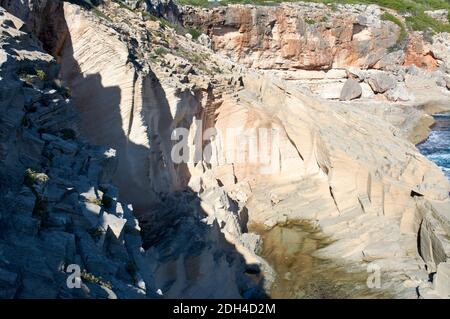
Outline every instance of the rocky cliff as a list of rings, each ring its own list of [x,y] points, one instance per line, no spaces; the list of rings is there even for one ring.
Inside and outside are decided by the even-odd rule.
[[[404,27],[382,17],[385,10],[375,5],[338,5],[330,6],[323,4],[298,3],[264,7],[247,5],[240,5],[203,10],[195,7],[186,7],[181,17],[186,25],[200,28],[211,37],[211,44],[214,49],[225,53],[239,62],[253,67],[265,69],[283,69],[322,70],[353,66],[361,68],[383,68],[388,61],[389,66],[414,64],[434,70],[439,63],[429,46],[425,44],[422,37],[413,35],[406,37]]]
[[[413,144],[425,139],[433,121],[429,114],[450,109],[448,87],[448,44],[445,33],[436,35],[430,44],[417,32],[404,37],[401,27],[382,18],[384,10],[376,6],[339,6],[337,11],[324,5],[296,4],[263,7],[251,6],[232,6],[209,9],[169,6],[140,8],[109,1],[89,9],[65,2],[32,1],[27,5],[20,2],[0,1],[4,7],[2,28],[2,111],[4,115],[2,151],[2,239],[6,247],[23,242],[48,258],[50,284],[35,290],[43,275],[29,270],[25,247],[2,253],[8,262],[0,264],[9,297],[219,297],[265,297],[275,276],[268,264],[257,255],[261,237],[247,230],[253,225],[272,226],[309,219],[335,241],[315,254],[338,261],[380,267],[389,279],[386,288],[399,297],[448,297],[448,280],[450,184],[438,167],[421,155]],[[84,270],[84,295],[64,287],[66,265],[79,264]],[[187,161],[175,162],[173,152],[181,132],[187,132],[188,142],[181,155]],[[269,153],[250,158],[252,146]],[[202,28],[203,34],[194,34],[192,28]],[[28,230],[20,242],[18,231]],[[169,17],[174,25],[154,15]],[[44,17],[52,11],[52,23]],[[433,283],[428,282],[429,274],[435,274]]]
[[[145,285],[136,269],[130,267],[135,264],[134,254],[140,255],[140,243],[139,228],[130,206],[118,201],[117,188],[110,183],[116,164],[115,150],[88,144],[78,134],[78,116],[68,96],[70,91],[57,78],[59,68],[54,58],[42,51],[41,45],[36,38],[22,31],[24,23],[0,8],[2,58],[1,71],[2,134],[1,179],[1,229],[0,294],[2,298],[66,298],[87,297],[96,298],[132,296],[138,298],[145,295]],[[66,269],[71,264],[81,265],[83,282],[81,289],[69,289],[66,284]]]
[[[374,5],[359,5],[295,3],[270,6],[237,5],[204,9],[188,6],[182,8],[179,19],[187,26],[201,30],[208,35],[199,39],[217,51],[244,65],[263,70],[276,70],[278,74],[290,80],[296,80],[314,93],[329,99],[352,99],[382,94],[392,101],[408,101],[414,98],[415,88],[411,88],[411,82],[404,79],[410,75],[417,75],[417,68],[428,70],[426,76],[445,88],[449,80],[445,74],[449,71],[448,58],[449,53],[448,34],[443,33],[432,36],[422,32],[407,31],[404,17],[394,11]],[[363,82],[362,87],[352,94],[341,94],[347,76],[346,72],[351,68],[362,70],[374,70],[358,78],[359,82]],[[383,71],[388,71],[390,75],[385,75]]]
[[[74,56],[80,59],[80,66],[85,67],[75,45],[73,57],[68,50],[73,48],[71,39],[79,40],[69,19],[85,19],[84,23],[92,27],[101,25],[101,21],[73,5],[66,4],[55,11],[55,18],[67,21],[65,44],[57,57],[61,64],[43,50],[40,41],[24,30],[35,30],[2,9],[2,64],[1,68],[2,138],[1,282],[2,298],[136,298],[165,296],[172,297],[226,297],[257,296],[263,293],[255,282],[246,276],[247,264],[240,252],[226,241],[214,218],[207,223],[200,222],[204,213],[196,194],[189,192],[176,192],[164,184],[164,171],[154,170],[163,176],[159,184],[156,176],[148,176],[149,165],[161,165],[161,151],[146,150],[147,136],[156,137],[156,133],[145,134],[146,126],[138,125],[143,107],[156,118],[153,122],[162,126],[161,116],[170,116],[168,104],[156,104],[163,109],[153,109],[155,95],[163,99],[156,77],[148,71],[146,79],[135,85],[141,90],[149,90],[149,94],[139,92],[148,104],[143,106],[140,99],[133,114],[132,90],[123,89],[133,84],[133,75],[145,73],[135,65],[127,63],[128,49],[123,41],[118,43],[112,30],[105,27],[105,33],[97,32],[99,41],[96,48],[118,46],[112,51],[99,51],[97,57],[107,58],[103,54],[109,54],[109,65],[122,67],[114,80],[111,73],[106,73],[116,85],[108,90],[109,82],[101,83],[101,76],[107,71],[100,64],[99,74],[82,75],[80,67],[74,67]],[[124,198],[130,198],[140,208],[142,203],[134,199],[139,195],[148,206],[140,228],[131,205],[118,201],[119,190],[110,182],[116,179]],[[218,185],[211,200],[222,199],[220,209],[230,212],[231,223],[239,219],[237,208]],[[82,289],[71,289],[65,283],[71,272],[69,265],[78,265],[81,271]],[[144,133],[134,147],[131,135],[127,129],[137,127]],[[125,163],[131,159],[141,175],[133,175]],[[128,116],[126,125],[120,125],[119,105]],[[97,89],[88,93],[85,85],[77,86],[75,81],[81,81]],[[147,195],[138,186],[144,182],[149,182]],[[31,16],[38,13],[23,5],[22,10]],[[96,108],[103,105],[107,108],[92,114],[88,107]],[[60,71],[71,88],[64,86],[58,76]],[[160,186],[157,200],[151,195],[155,188]],[[84,49],[91,61],[96,62],[94,54]],[[97,121],[96,129],[85,126],[91,121]],[[73,103],[81,107],[86,100],[85,110],[73,108]],[[105,131],[113,125],[118,125],[109,135]],[[87,142],[86,137],[91,141],[105,146],[93,146]],[[127,82],[126,69],[131,73],[131,82]],[[122,155],[116,158],[117,152],[109,146],[115,146]],[[94,104],[90,104],[86,94],[91,94]],[[153,159],[145,158],[152,152],[157,153]],[[120,103],[114,99],[122,96],[125,102]],[[259,260],[255,255],[247,263]],[[217,270],[225,275],[216,276]],[[146,83],[146,88],[137,86]]]

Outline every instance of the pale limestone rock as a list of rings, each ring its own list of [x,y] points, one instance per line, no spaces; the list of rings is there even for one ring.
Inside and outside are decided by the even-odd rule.
[[[431,265],[446,249],[442,239],[447,230],[437,230],[441,222],[426,219],[432,209],[411,196],[413,190],[421,194],[433,207],[448,200],[449,184],[440,171],[426,160],[405,138],[419,114],[381,105],[330,104],[307,95],[294,84],[271,77],[262,77],[230,63],[202,47],[220,66],[223,74],[228,62],[236,75],[199,79],[188,56],[178,59],[167,58],[171,71],[169,77],[161,65],[150,65],[134,59],[130,64],[130,47],[137,51],[147,43],[139,38],[138,47],[127,40],[120,28],[112,30],[93,16],[66,3],[65,10],[71,41],[65,43],[62,59],[64,76],[74,88],[74,96],[85,120],[84,133],[95,142],[118,149],[119,171],[115,177],[125,197],[137,203],[137,211],[144,212],[161,197],[188,186],[201,197],[199,207],[192,202],[186,206],[187,195],[169,199],[167,215],[155,213],[155,221],[162,224],[166,216],[170,225],[152,224],[153,229],[174,229],[175,239],[163,239],[142,257],[140,251],[139,225],[128,218],[129,212],[123,209],[126,224],[117,216],[103,212],[103,216],[114,225],[116,238],[125,232],[128,247],[150,292],[172,283],[162,294],[168,297],[234,297],[239,296],[243,263],[228,263],[225,259],[213,257],[224,253],[216,244],[231,243],[247,264],[254,263],[268,268],[256,254],[257,236],[243,232],[245,216],[240,208],[247,203],[249,221],[272,226],[292,220],[315,219],[336,242],[318,253],[324,256],[359,261],[365,259],[385,265],[391,271],[409,275],[405,286],[413,286],[426,274],[413,248],[420,223],[425,215],[423,244],[431,242],[433,247],[424,249],[424,257]],[[190,131],[189,150],[197,124],[190,122],[200,113],[207,125],[222,129],[230,127],[279,129],[282,140],[270,165],[239,163],[231,166],[224,154],[227,148],[219,138],[211,142],[215,160],[207,165],[173,165],[170,161],[170,131],[180,125]],[[255,55],[254,44],[250,40],[250,58],[239,56],[243,63],[255,63],[255,67],[271,68],[300,67],[326,69],[331,65],[368,67],[384,56],[386,48],[396,41],[396,32],[388,33],[379,50],[374,50],[369,30],[356,30],[350,22],[342,34],[344,43],[351,45],[369,41],[362,56],[357,52],[330,52],[324,39],[333,43],[335,39],[315,34],[315,27],[302,26],[315,50],[312,56],[298,51],[300,39],[296,38],[297,29],[282,30],[281,23],[275,23],[272,37],[286,40],[281,52],[266,50],[267,54]],[[284,77],[322,80],[315,88],[327,98],[339,99],[343,84],[343,71],[309,71],[304,72],[288,71]],[[104,266],[108,273],[115,273],[117,264],[102,258],[99,249],[106,238],[96,242],[81,230],[77,235],[80,239],[82,255],[88,267],[97,270]],[[213,43],[219,51],[233,54],[248,44],[240,38],[255,27],[249,19],[248,29],[213,35]],[[98,178],[101,170],[112,171],[112,163],[102,149],[92,155],[89,178]],[[383,27],[379,20],[380,10],[373,7],[367,17],[359,13],[354,17],[363,25],[378,32]],[[209,224],[203,229],[191,215],[171,219],[170,212],[206,213]],[[191,239],[199,235],[207,248],[184,257],[183,247],[192,248]],[[247,9],[231,9],[230,22],[248,19]],[[359,72],[357,78],[361,81],[369,79],[371,72]],[[363,96],[374,94],[366,83],[362,83]],[[187,42],[190,52],[199,52],[196,43]],[[295,7],[282,5],[280,10],[296,12]],[[200,84],[201,90],[193,90],[188,81]],[[235,95],[231,83],[239,84],[239,96]],[[137,27],[126,32],[143,36]],[[121,12],[117,19],[135,14]],[[150,74],[144,76],[134,62]],[[170,33],[171,39],[182,42],[174,33]],[[375,84],[377,93],[384,82]],[[96,206],[93,216],[102,214]],[[409,79],[406,86],[419,82]],[[209,62],[206,57],[202,61],[207,67]],[[92,221],[96,226],[102,217]],[[405,120],[411,113],[414,120]],[[396,82],[399,77],[389,74]],[[219,90],[221,97],[213,96]],[[322,5],[313,9],[324,10]],[[116,258],[124,259],[121,252]]]
[[[438,265],[437,270],[435,277],[433,281],[434,285],[434,289],[438,295],[439,294],[442,298],[450,298],[450,263],[448,262],[443,262]]]
[[[212,26],[209,30],[209,35],[214,49],[231,57],[235,60],[246,65],[263,69],[290,69],[325,70],[333,67],[343,67],[352,65],[365,67],[374,64],[386,54],[388,48],[395,44],[400,29],[396,25],[380,21],[380,8],[368,6],[357,10],[348,10],[342,7],[335,11],[326,6],[316,6],[312,4],[286,4],[264,7],[231,5],[224,8],[212,8],[208,11],[193,7],[185,7],[181,15],[186,25],[204,29],[206,25]],[[339,25],[343,26],[339,32],[330,26]],[[313,24],[306,22],[310,20],[315,22]],[[253,18],[258,15],[258,19]]]
[[[398,83],[395,87],[391,89],[386,92],[386,97],[391,101],[396,102],[400,101],[404,102],[414,100],[414,93],[409,91],[404,83]]]
[[[340,99],[341,101],[345,101],[352,100],[358,98],[362,95],[362,89],[359,83],[356,81],[352,79],[348,79],[345,83],[343,87],[340,95]]]
[[[404,53],[401,49],[397,51],[389,53],[386,55],[379,61],[375,64],[374,68],[377,68],[389,71],[393,71],[397,69],[400,65],[403,65],[404,61]]]
[[[383,93],[390,89],[394,88],[396,84],[395,81],[392,76],[384,72],[378,72],[373,71],[369,75],[367,79],[368,84],[370,85],[374,92],[379,93]]]
[[[197,41],[204,46],[208,48],[211,48],[211,40],[209,36],[203,33],[198,37]]]
[[[344,69],[331,69],[325,73],[325,78],[328,79],[342,79],[347,78],[347,71]]]
[[[98,223],[98,219],[99,219],[102,208],[98,205],[94,203],[87,202],[86,201],[81,208],[83,216],[90,222],[91,227],[96,227]]]
[[[429,272],[433,272],[436,271],[438,265],[443,262],[446,262],[450,255],[450,242],[446,236],[450,230],[450,217],[448,212],[449,204],[448,200],[446,201],[426,201],[422,199],[419,206],[418,206],[423,215],[423,220],[420,229],[420,253],[422,257],[427,264]]]
[[[0,50],[0,68],[7,60],[7,56],[6,52],[2,50],[1,52]]]
[[[450,72],[450,59],[448,58],[450,55],[450,34],[445,32],[443,33],[439,33],[433,36],[433,42],[431,48],[431,50],[436,58],[442,61],[444,69],[447,73]]]
[[[442,23],[447,24],[449,23],[448,16],[449,13],[447,9],[442,9],[438,10],[428,10],[424,12],[424,13],[432,18],[437,20]]]
[[[327,83],[319,85],[317,89],[313,90],[314,93],[318,94],[321,98],[328,99],[338,99],[341,97],[341,93],[343,89],[344,85],[344,83],[338,82],[334,82],[330,83]]]
[[[127,223],[127,219],[116,217],[118,216],[104,212],[102,216],[101,217],[101,227],[106,230],[110,229],[116,238],[120,238],[121,235],[125,225]]]
[[[362,93],[361,97],[364,98],[372,98],[374,95],[374,93],[372,89],[369,84],[362,82],[364,83],[360,83],[361,89],[362,89]]]

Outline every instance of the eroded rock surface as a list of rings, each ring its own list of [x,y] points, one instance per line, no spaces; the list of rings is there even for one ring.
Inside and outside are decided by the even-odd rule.
[[[60,63],[60,75],[71,91],[51,84],[59,73],[55,60],[22,30],[20,19],[4,23],[0,54],[4,124],[2,148],[3,180],[12,181],[2,194],[7,204],[2,211],[2,241],[16,243],[17,233],[26,229],[30,247],[38,247],[45,253],[45,238],[67,238],[70,260],[105,280],[89,287],[88,297],[265,297],[275,276],[269,265],[256,254],[261,243],[259,235],[247,232],[250,223],[269,228],[292,221],[310,220],[335,242],[315,253],[320,257],[380,267],[389,279],[384,288],[400,297],[447,297],[450,184],[439,168],[421,155],[414,145],[426,138],[433,120],[430,114],[450,109],[448,87],[448,44],[446,35],[436,35],[432,44],[413,32],[402,43],[398,25],[381,19],[382,9],[376,6],[339,6],[337,12],[318,4],[284,4],[275,7],[233,6],[203,10],[198,8],[161,5],[160,13],[187,27],[202,27],[203,33],[196,39],[138,10],[156,10],[129,2],[137,11],[129,10],[112,1],[99,6],[101,15],[69,3],[55,6],[56,20],[64,26],[43,35],[39,32],[45,1],[32,7],[0,1],[9,10],[34,26],[29,28]],[[41,279],[22,270],[24,259],[18,258],[13,267],[0,264],[0,283],[6,285],[9,297],[25,297]],[[47,278],[58,278],[49,287],[50,297],[66,296],[66,289],[60,288],[65,274],[52,264]],[[187,160],[176,162],[173,152],[182,131],[187,134],[186,148],[179,154]],[[267,152],[250,160],[250,144]],[[32,63],[32,74],[16,72],[22,63]],[[23,175],[28,167],[34,182],[24,186]],[[42,202],[47,203],[45,222],[41,228]],[[18,215],[11,200],[28,213]],[[429,274],[436,272],[433,283],[428,282]],[[262,130],[276,135],[253,134]],[[18,290],[19,283],[30,290]],[[235,136],[226,137],[233,128]]]
[[[162,195],[165,186],[162,182],[153,180],[161,193],[157,199],[149,193],[152,212],[148,210],[140,223],[135,217],[132,206],[118,201],[119,191],[110,180],[116,179],[121,190],[137,191],[142,197],[146,195],[139,190],[139,181],[130,176],[125,186],[117,176],[125,173],[120,161],[147,159],[126,150],[132,142],[130,133],[119,140],[121,135],[107,134],[116,119],[121,120],[120,114],[111,120],[112,107],[122,105],[129,117],[127,123],[142,130],[148,127],[138,125],[129,118],[142,112],[142,104],[136,104],[136,114],[129,114],[133,109],[133,103],[127,104],[127,99],[136,97],[127,88],[126,69],[130,67],[131,81],[135,70],[127,62],[128,48],[111,35],[107,36],[97,31],[106,49],[112,44],[120,45],[114,51],[98,51],[98,61],[86,51],[91,62],[108,61],[113,67],[122,62],[124,66],[116,78],[101,63],[99,73],[106,72],[120,90],[125,102],[109,104],[116,97],[108,88],[108,82],[102,84],[106,87],[103,93],[101,77],[88,68],[85,75],[77,73],[78,77],[66,77],[72,89],[65,88],[57,78],[59,67],[53,57],[44,53],[38,40],[26,33],[18,30],[9,20],[20,21],[1,10],[2,67],[1,82],[3,136],[2,141],[1,235],[0,244],[1,293],[3,298],[116,298],[173,297],[234,298],[264,296],[259,283],[246,275],[248,265],[270,269],[254,252],[257,247],[252,244],[252,236],[243,236],[242,209],[232,201],[216,182],[201,206],[198,194],[181,192],[166,197]],[[79,87],[70,81],[82,78],[91,87],[90,96],[96,104],[85,104],[93,108],[103,105],[107,108],[85,117],[80,101],[88,101],[86,87]],[[78,40],[69,19],[80,19],[80,7],[64,4],[70,37],[65,41]],[[161,115],[170,114],[169,103],[156,105],[167,109],[154,109],[153,93],[142,95],[150,104],[149,112],[153,112],[158,123]],[[71,289],[65,282],[73,269],[71,265],[81,267],[81,289]],[[74,57],[67,55],[66,43],[61,56],[63,76]],[[136,169],[161,164],[161,158],[136,164]],[[236,244],[241,243],[242,252],[224,238],[228,233],[233,234]],[[217,199],[223,200],[208,210],[209,218],[204,220],[208,203],[215,203]],[[150,91],[154,86],[155,76],[145,79]],[[91,146],[80,133],[103,146]],[[145,150],[146,135],[142,135],[138,146]],[[174,113],[183,108],[174,97]],[[96,119],[96,129],[89,130],[89,120]],[[157,178],[142,173],[141,182]],[[227,232],[221,229],[224,224],[223,219],[227,224]],[[185,91],[188,100],[195,98]],[[116,132],[121,132],[122,126],[118,126]],[[109,146],[118,146],[116,151]],[[114,82],[121,79],[126,82]]]

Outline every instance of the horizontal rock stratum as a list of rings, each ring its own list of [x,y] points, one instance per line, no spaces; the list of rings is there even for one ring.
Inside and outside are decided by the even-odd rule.
[[[320,257],[361,266],[380,267],[386,279],[384,288],[398,298],[448,297],[448,259],[450,255],[450,183],[441,170],[418,151],[414,144],[426,139],[433,121],[431,114],[450,110],[448,34],[436,34],[430,44],[421,33],[411,32],[400,42],[401,27],[380,17],[385,9],[375,6],[346,6],[335,12],[325,5],[299,3],[274,6],[233,6],[204,9],[178,6],[170,1],[142,7],[127,0],[134,10],[109,0],[91,9],[61,1],[32,1],[28,4],[1,0],[0,23],[1,168],[0,252],[0,297],[34,298],[246,298],[270,296],[270,287],[277,275],[257,253],[262,239],[247,229],[256,224],[265,228],[308,219],[334,241],[314,254]],[[66,289],[67,267],[73,263],[83,269],[83,290]],[[181,131],[187,132],[185,155],[190,161],[174,161],[173,151]],[[265,150],[270,156],[260,153],[252,159],[252,147]],[[32,263],[39,265],[40,272],[28,267]],[[200,36],[188,28],[201,28]]]
[[[437,62],[430,46],[425,43],[421,36],[405,39],[400,26],[392,22],[382,18],[383,10],[378,6],[355,5],[329,6],[322,4],[299,3],[291,4],[286,3],[274,6],[239,5],[213,8],[206,10],[195,7],[185,7],[181,14],[182,21],[187,25],[198,27],[210,36],[212,49],[223,52],[235,60],[252,67],[264,69],[282,69],[325,70],[353,66],[363,68],[375,67],[379,68],[383,66],[382,58],[387,59],[390,53],[400,50],[404,51],[404,55],[398,58],[391,54],[389,64],[413,64],[435,70]]]

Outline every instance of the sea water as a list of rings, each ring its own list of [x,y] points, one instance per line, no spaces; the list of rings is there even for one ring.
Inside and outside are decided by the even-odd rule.
[[[433,127],[430,135],[428,139],[424,142],[418,145],[418,148],[422,154],[435,163],[442,169],[446,176],[450,179],[450,112],[445,114],[438,114],[434,116],[436,123]]]

